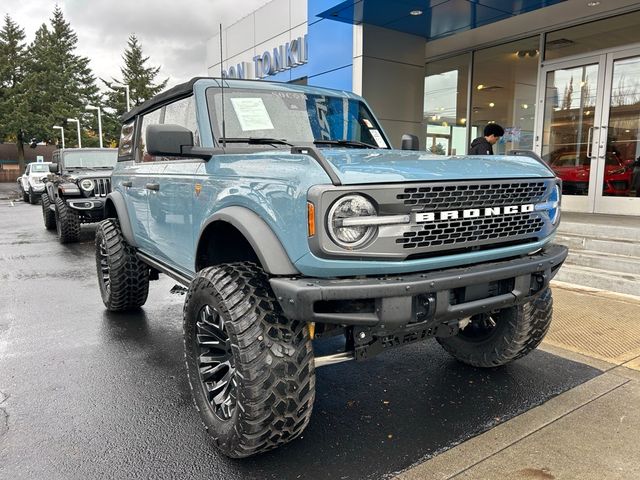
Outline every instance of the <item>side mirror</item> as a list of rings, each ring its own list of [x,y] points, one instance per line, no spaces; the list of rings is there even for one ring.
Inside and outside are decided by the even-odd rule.
[[[59,165],[56,163],[52,163],[50,164],[49,165],[49,172],[54,173],[59,173]]]
[[[416,135],[408,134],[403,134],[401,141],[401,150],[419,150],[419,140]]]
[[[147,152],[151,155],[180,157],[181,156],[186,156],[187,151],[194,146],[192,131],[182,126],[173,124],[166,124],[164,125],[148,125],[146,132],[146,146]]]

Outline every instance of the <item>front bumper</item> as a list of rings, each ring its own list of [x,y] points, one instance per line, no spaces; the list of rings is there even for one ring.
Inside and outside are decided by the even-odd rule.
[[[468,267],[401,275],[343,279],[295,278],[272,278],[270,282],[287,318],[301,321],[347,325],[398,327],[417,320],[444,322],[524,303],[544,289],[567,257],[567,247],[551,244],[534,254],[512,259],[480,264]]]

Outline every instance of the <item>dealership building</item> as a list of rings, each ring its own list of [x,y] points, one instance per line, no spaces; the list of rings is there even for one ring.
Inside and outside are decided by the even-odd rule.
[[[207,41],[207,68],[210,75],[282,81],[348,90],[366,97],[395,147],[404,132],[419,136],[421,148],[442,155],[466,154],[470,141],[481,134],[485,125],[493,122],[504,126],[506,134],[494,148],[496,154],[516,150],[531,150],[542,156],[565,182],[564,208],[568,211],[640,215],[640,192],[632,188],[633,163],[640,155],[640,2],[619,0],[365,0],[273,0],[223,30],[222,46],[218,34]]]

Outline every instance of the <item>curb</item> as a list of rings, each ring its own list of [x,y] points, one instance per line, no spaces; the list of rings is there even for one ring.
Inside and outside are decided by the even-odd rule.
[[[640,296],[621,293],[590,287],[580,285],[556,280],[552,280],[550,283],[551,287],[572,291],[591,294],[595,296],[640,304]]]

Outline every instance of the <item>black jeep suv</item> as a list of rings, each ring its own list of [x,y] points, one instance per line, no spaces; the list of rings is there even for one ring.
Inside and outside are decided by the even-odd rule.
[[[117,149],[101,149],[83,148],[81,149],[61,149],[54,152],[49,176],[45,180],[45,191],[42,195],[43,220],[46,229],[50,230],[57,229],[58,236],[61,243],[69,243],[78,241],[80,233],[80,224],[96,222],[104,220],[104,201],[107,195],[111,190],[111,174],[117,158]]]

